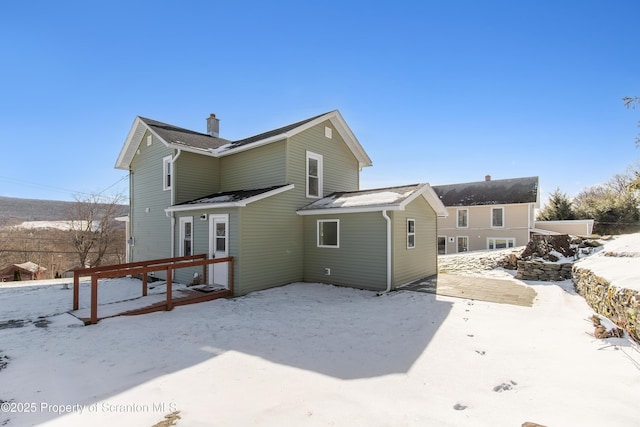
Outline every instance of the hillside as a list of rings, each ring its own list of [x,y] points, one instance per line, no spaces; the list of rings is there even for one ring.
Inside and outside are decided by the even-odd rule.
[[[75,202],[48,200],[27,199],[3,197],[0,196],[0,226],[12,225],[19,224],[25,221],[47,221],[64,220],[68,219],[68,213]],[[128,213],[128,205],[121,205],[121,212],[117,215],[125,217]]]

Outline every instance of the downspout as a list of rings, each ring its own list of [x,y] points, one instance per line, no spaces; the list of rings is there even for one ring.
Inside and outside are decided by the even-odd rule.
[[[178,149],[176,155],[171,159],[172,173],[171,191],[171,198],[170,203],[172,206],[176,203],[175,199],[176,177],[176,165],[175,163],[181,154],[183,150]],[[171,227],[171,247],[170,256],[171,258],[175,257],[175,225],[176,221],[175,217],[175,213],[173,211],[170,213]]]
[[[392,253],[392,244],[391,237],[392,226],[390,217],[388,215],[386,210],[382,210],[382,215],[385,219],[387,224],[387,250],[386,271],[387,280],[386,287],[385,291],[377,293],[379,296],[390,292],[392,283],[391,277],[392,269],[391,257]]]

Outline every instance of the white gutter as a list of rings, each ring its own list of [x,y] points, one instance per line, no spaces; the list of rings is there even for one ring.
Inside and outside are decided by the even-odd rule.
[[[171,185],[171,205],[175,205],[175,198],[176,176],[177,176],[176,172],[175,163],[182,153],[182,149],[177,149],[177,153],[173,157],[171,161],[172,176],[171,177],[172,180]],[[166,215],[170,217],[171,223],[171,257],[175,257],[175,225],[176,221],[174,212],[169,213],[165,211]]]
[[[175,222],[176,224],[175,216],[174,212],[165,212],[167,217],[169,217],[171,222],[171,249],[170,256],[171,258],[175,257]]]
[[[392,228],[391,220],[388,215],[386,210],[382,210],[382,215],[385,219],[387,223],[387,261],[386,265],[387,269],[387,275],[386,273],[387,279],[386,290],[378,293],[379,296],[390,292],[392,283],[391,276],[392,266],[391,262],[392,248],[392,244],[391,240],[392,234],[391,232]]]

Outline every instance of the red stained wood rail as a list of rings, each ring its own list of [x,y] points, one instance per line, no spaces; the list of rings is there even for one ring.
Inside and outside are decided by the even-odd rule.
[[[203,282],[206,283],[207,277],[207,266],[215,263],[228,262],[229,273],[228,277],[230,294],[233,295],[233,257],[207,259],[206,253],[189,256],[159,259],[81,269],[74,270],[73,310],[79,310],[79,280],[81,276],[91,276],[91,324],[96,324],[98,319],[97,313],[98,301],[98,279],[119,277],[142,274],[142,296],[147,296],[147,276],[149,272],[166,271],[166,310],[173,310],[172,294],[173,272],[177,269],[202,266],[203,272]]]

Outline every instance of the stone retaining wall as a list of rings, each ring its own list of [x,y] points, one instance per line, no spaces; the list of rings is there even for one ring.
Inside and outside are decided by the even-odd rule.
[[[573,265],[573,279],[574,287],[579,294],[583,297],[594,311],[608,318],[619,327],[625,329],[634,340],[640,343],[640,295],[637,291],[613,286],[605,279],[595,275],[592,271]]]
[[[553,263],[546,263],[539,261],[529,261],[517,260],[517,272],[516,279],[542,281],[561,281],[572,278],[572,263],[555,264]]]

